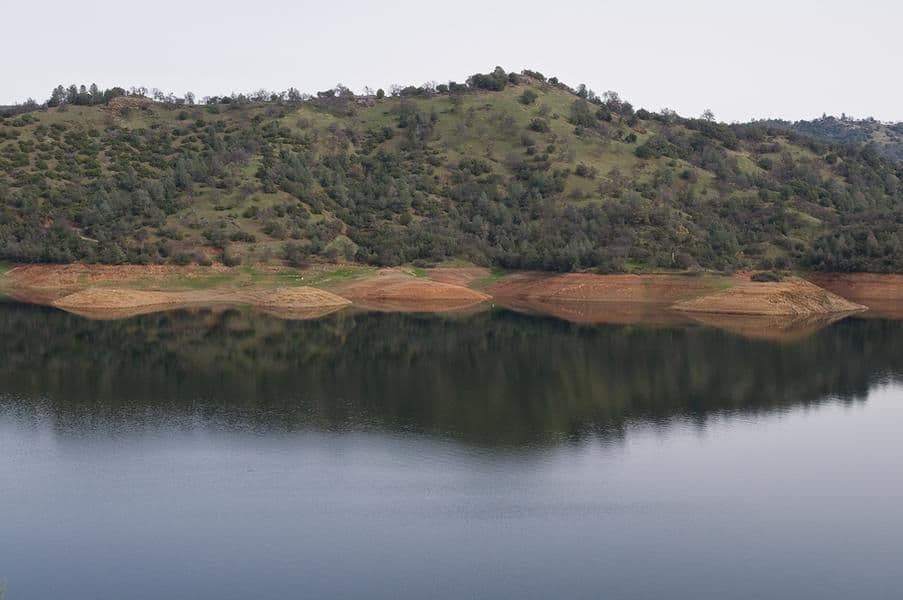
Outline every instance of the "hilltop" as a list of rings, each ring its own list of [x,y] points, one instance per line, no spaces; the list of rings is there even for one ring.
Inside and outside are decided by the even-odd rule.
[[[197,263],[279,263],[300,266],[316,260],[349,261],[384,266],[414,263],[420,267],[451,260],[516,269],[620,271],[785,268],[832,271],[903,271],[901,166],[877,154],[872,146],[829,143],[765,124],[732,125],[635,108],[613,92],[600,96],[582,86],[574,88],[532,71],[510,74],[500,69],[467,80],[358,95],[341,86],[308,97],[296,91],[206,98],[147,97],[143,90],[56,89],[48,104],[0,117],[0,259],[8,262]]]
[[[754,124],[793,132],[834,143],[861,145],[872,145],[872,149],[887,158],[898,161],[903,160],[903,123],[885,123],[872,118],[856,119],[843,115],[839,117],[825,115],[818,119],[811,120],[789,121],[777,119],[758,121]]]

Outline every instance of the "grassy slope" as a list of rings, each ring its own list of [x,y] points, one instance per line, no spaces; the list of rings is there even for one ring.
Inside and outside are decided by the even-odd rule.
[[[638,136],[635,144],[591,135],[578,137],[567,118],[574,96],[561,88],[532,84],[539,97],[530,107],[516,100],[526,86],[510,86],[502,92],[467,94],[457,108],[449,97],[413,100],[425,112],[435,111],[439,118],[429,145],[441,158],[432,175],[440,184],[449,182],[455,165],[464,157],[488,159],[494,172],[508,177],[510,159],[523,155],[522,138],[527,135],[535,139],[539,147],[555,146],[549,157],[553,169],[573,170],[580,163],[597,172],[596,178],[569,176],[562,196],[565,202],[581,205],[606,202],[613,188],[626,185],[615,180],[615,172],[632,186],[650,184],[660,170],[695,172],[695,182],[676,181],[675,189],[691,187],[701,203],[734,202],[740,194],[716,192],[715,174],[683,161],[664,157],[640,160],[635,154],[636,145],[651,137],[660,125],[652,121],[642,121],[634,128],[615,122],[607,127]],[[273,117],[286,129],[315,140],[319,152],[327,153],[336,142],[336,130],[352,130],[362,133],[395,125],[398,99],[387,99],[368,107],[357,107],[352,116],[335,116],[311,104],[294,105],[283,114],[274,115],[273,106],[249,105],[213,114],[202,106],[183,109],[156,105],[147,110],[135,110],[122,117],[98,107],[69,107],[64,110],[53,109],[27,116],[30,121],[17,129],[17,138],[0,142],[0,158],[20,148],[41,148],[36,131],[58,125],[93,135],[107,128],[183,130],[199,118],[207,123],[224,121],[232,126],[253,127],[255,118],[264,122]],[[255,235],[256,242],[233,244],[248,262],[279,256],[284,241],[265,234],[261,222],[248,212],[298,200],[282,190],[265,193],[255,175],[263,156],[253,156],[236,166],[229,167],[230,193],[199,182],[181,210],[166,217],[166,229],[181,239],[180,245],[192,249],[205,245],[198,232],[216,222]],[[52,157],[39,166],[39,151],[28,151],[28,165],[19,169],[26,174],[56,173],[49,187],[63,186],[65,166]],[[822,221],[801,205],[789,209],[799,215],[802,225],[787,236],[808,243],[823,230]],[[747,147],[731,153],[742,171],[753,177],[762,172],[757,162],[764,157],[779,158],[779,154],[760,154]],[[798,160],[816,160],[814,153],[783,138],[774,138],[786,152]],[[528,123],[543,114],[551,127],[548,133],[528,132]],[[111,175],[113,158],[102,149],[96,156],[103,176]],[[176,137],[175,150],[184,145],[197,145],[198,131]],[[764,254],[771,257],[783,255],[785,250],[767,243]],[[397,148],[401,141],[400,134],[382,144],[387,149]],[[145,232],[149,241],[160,239],[160,230],[149,229]],[[332,219],[328,212],[312,215],[312,221]],[[626,263],[627,268],[642,266]],[[352,144],[351,151],[361,151]]]

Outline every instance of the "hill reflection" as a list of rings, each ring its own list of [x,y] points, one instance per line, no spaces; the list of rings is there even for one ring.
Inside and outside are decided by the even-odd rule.
[[[146,315],[120,321],[95,321],[33,305],[0,304],[0,410],[25,417],[32,413],[50,421],[57,430],[141,428],[171,423],[271,431],[372,429],[437,435],[483,445],[541,444],[591,435],[620,436],[629,421],[668,422],[678,417],[701,422],[723,412],[760,413],[835,399],[850,401],[863,398],[872,385],[903,374],[903,321],[847,319],[791,344],[756,341],[706,327],[681,325],[589,327],[504,311],[489,311],[463,317],[427,315],[342,313],[314,321],[287,321],[251,311],[219,310],[181,311]]]

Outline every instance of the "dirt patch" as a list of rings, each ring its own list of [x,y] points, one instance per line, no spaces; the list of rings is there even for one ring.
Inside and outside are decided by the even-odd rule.
[[[464,309],[491,300],[491,296],[466,287],[425,278],[415,277],[398,269],[383,269],[371,277],[335,287],[335,291],[343,297],[350,299],[355,305],[374,310],[419,312],[431,312]]]
[[[490,286],[487,291],[500,301],[507,299],[525,299],[564,302],[627,302],[666,305],[709,292],[721,285],[724,278],[696,276],[666,275],[603,275],[579,273],[559,274],[535,273],[524,273],[511,276]]]
[[[222,266],[127,265],[115,266],[73,264],[69,265],[23,265],[9,270],[2,278],[5,293],[21,301],[49,304],[95,317],[113,318],[177,307],[225,304],[254,306],[285,318],[313,318],[349,304],[349,300],[362,309],[407,312],[443,312],[477,308],[489,301],[522,312],[547,315],[578,323],[672,323],[705,314],[792,316],[847,313],[869,307],[880,316],[890,315],[903,319],[903,275],[841,274],[813,274],[815,284],[796,278],[774,283],[752,283],[747,273],[733,276],[559,274],[530,272],[513,274],[496,281],[489,269],[478,267],[440,267],[423,270],[396,268],[355,271],[358,265],[318,265],[301,272],[275,266],[234,269]],[[780,330],[800,329],[794,324],[750,325],[749,332],[758,327]],[[734,320],[727,328],[738,332],[747,326]],[[297,282],[309,287],[293,287]]]
[[[481,267],[437,267],[426,270],[428,278],[434,281],[442,283],[465,287],[469,287],[482,279],[489,277],[491,273],[489,269]]]
[[[747,277],[737,277],[732,287],[676,303],[673,307],[678,310],[697,313],[708,313],[740,315],[787,316],[800,316],[839,313],[848,313],[865,310],[865,306],[847,300],[806,280],[794,277],[780,282],[766,283],[753,282]]]
[[[138,308],[149,306],[185,303],[189,300],[189,295],[185,294],[121,289],[89,288],[63,297],[52,303],[57,307],[69,309],[83,309],[87,308],[99,310],[111,309]]]
[[[347,300],[327,291],[306,287],[267,289],[216,290],[167,292],[125,289],[101,288],[94,287],[72,293],[54,301],[52,305],[65,310],[88,316],[114,318],[201,305],[245,305],[258,307],[275,314],[285,315],[289,318],[304,318],[308,315],[320,316],[351,303]]]
[[[895,274],[848,273],[812,273],[807,275],[806,279],[827,290],[851,301],[869,307],[868,317],[874,317],[903,318],[903,275]]]
[[[101,265],[68,264],[64,265],[21,265],[10,270],[5,276],[10,286],[37,289],[63,289],[142,280],[154,280],[163,281],[176,277],[180,277],[190,279],[231,272],[230,268],[223,266],[199,267],[194,266],[158,265]]]

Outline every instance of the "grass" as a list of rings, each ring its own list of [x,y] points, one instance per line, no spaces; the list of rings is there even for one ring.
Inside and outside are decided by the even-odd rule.
[[[490,268],[490,273],[486,276],[478,279],[472,283],[471,287],[478,290],[484,289],[510,275],[513,271],[497,267]]]
[[[374,272],[376,267],[341,267],[330,271],[315,272],[304,275],[303,285],[316,286],[314,287],[326,286],[359,278]]]
[[[6,263],[0,262],[0,276],[2,276],[6,274],[12,267],[12,265]]]
[[[162,278],[143,278],[133,281],[128,285],[143,289],[166,290],[170,291],[183,290],[205,290],[229,284],[238,283],[239,272],[214,272],[206,273],[202,271],[196,271],[189,274],[176,274]],[[120,287],[120,282],[114,282],[116,287]]]

